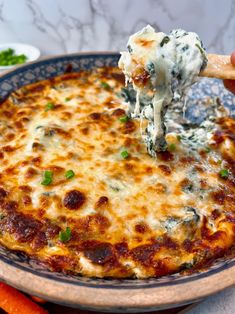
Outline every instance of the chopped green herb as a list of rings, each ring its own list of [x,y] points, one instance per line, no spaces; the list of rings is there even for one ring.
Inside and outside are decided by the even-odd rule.
[[[226,169],[221,169],[219,173],[220,177],[224,179],[227,179],[229,175],[229,171]]]
[[[127,159],[129,155],[128,151],[125,150],[121,152],[121,156],[123,159]]]
[[[193,263],[189,263],[185,262],[187,263],[183,263],[180,268],[183,270],[184,269],[191,269],[193,267]]]
[[[46,185],[46,186],[51,184],[52,182],[53,172],[48,170],[47,169],[44,173],[43,180],[41,183],[42,185]]]
[[[41,128],[44,127],[40,125],[35,128],[36,130]]]
[[[4,214],[0,214],[0,220],[4,219],[6,216]]]
[[[165,36],[162,40],[160,44],[160,47],[163,47],[163,45],[168,43],[170,40],[171,39],[167,36]]]
[[[48,112],[46,111],[52,110],[56,107],[55,106],[53,103],[47,103],[45,107],[45,111]]]
[[[12,65],[21,64],[26,62],[27,58],[24,54],[18,55],[16,55],[14,50],[10,48],[5,50],[4,50],[0,52],[0,65],[3,66],[7,66]]]
[[[218,160],[217,162],[220,166],[222,164],[222,160]]]
[[[201,54],[202,54],[204,57],[205,53],[203,49],[199,44],[195,44],[195,46],[199,49]]]
[[[70,101],[70,98],[67,97],[63,100],[66,102]]]
[[[179,135],[177,135],[177,140],[180,141],[181,141],[182,137]]]
[[[111,88],[109,84],[105,82],[101,82],[101,87],[107,90]]]
[[[175,151],[176,149],[176,145],[173,143],[171,143],[168,147],[169,150],[171,151]]]
[[[130,119],[129,118],[128,116],[123,116],[119,118],[119,121],[122,122],[126,122]]]
[[[64,231],[60,231],[59,234],[59,240],[62,242],[66,242],[70,240],[71,238],[71,231],[70,227],[66,227],[66,230]]]
[[[205,152],[208,153],[211,151],[210,147],[205,147]]]
[[[120,188],[119,188],[115,186],[111,186],[110,184],[110,188],[114,191],[116,192],[120,191]]]
[[[75,175],[74,171],[72,170],[68,170],[67,172],[66,170],[65,177],[68,179],[70,179],[74,177]]]

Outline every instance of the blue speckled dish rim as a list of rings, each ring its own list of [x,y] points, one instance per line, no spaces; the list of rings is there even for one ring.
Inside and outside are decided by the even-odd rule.
[[[43,277],[57,282],[61,282],[78,286],[84,286],[92,288],[123,289],[137,289],[176,285],[196,280],[207,277],[232,267],[235,266],[235,258],[225,260],[221,259],[214,263],[211,267],[204,271],[191,274],[192,275],[182,275],[179,273],[159,278],[139,279],[110,279],[90,278],[78,276],[66,275],[62,273],[51,272],[40,266],[38,263],[21,253],[15,253],[0,246],[0,260],[9,265],[37,276]],[[95,53],[86,53],[72,54],[64,56],[57,56],[24,65],[0,76],[0,102],[4,99],[13,91],[23,86],[43,79],[47,79],[64,73],[68,65],[71,64],[74,72],[81,70],[86,70],[103,66],[116,66],[119,58],[119,53],[110,53],[99,52]],[[235,112],[235,97],[224,89],[223,86],[219,80],[203,79],[190,90],[189,98],[193,104],[194,100],[198,104],[203,97],[210,97],[213,93],[214,97],[219,96],[222,100],[224,104],[230,111],[233,116]],[[196,120],[204,117],[201,111],[199,115],[192,107],[189,111],[189,115],[194,115]]]

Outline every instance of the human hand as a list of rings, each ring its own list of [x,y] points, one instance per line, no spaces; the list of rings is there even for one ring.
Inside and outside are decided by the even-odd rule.
[[[224,80],[224,86],[233,93],[235,94],[235,80]],[[234,51],[231,55],[231,62],[235,67],[235,53]]]

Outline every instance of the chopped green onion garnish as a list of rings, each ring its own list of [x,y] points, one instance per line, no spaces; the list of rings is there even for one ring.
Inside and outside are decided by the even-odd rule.
[[[66,97],[64,101],[67,102],[71,99],[67,97]]]
[[[16,55],[14,50],[10,48],[5,50],[4,50],[0,52],[0,65],[3,66],[7,66],[12,65],[25,63],[27,59],[27,58],[24,54],[18,55]]]
[[[171,151],[175,151],[176,149],[176,145],[173,143],[171,143],[168,147],[169,150]]]
[[[220,170],[219,174],[221,178],[226,179],[227,179],[229,175],[229,171],[227,169],[223,169],[221,170]]]
[[[110,89],[110,85],[109,84],[105,82],[101,82],[101,87],[102,87],[107,90],[108,89]]]
[[[66,242],[70,240],[71,238],[71,231],[70,227],[66,227],[66,230],[64,231],[60,231],[59,234],[59,240],[62,242]]]
[[[128,151],[125,150],[121,152],[121,155],[123,159],[127,159],[129,155]]]
[[[74,177],[75,175],[74,171],[72,170],[68,170],[67,172],[66,170],[65,177],[68,179],[70,179]]]
[[[211,151],[210,147],[205,147],[205,152],[209,153]]]
[[[41,183],[42,185],[46,185],[46,186],[51,184],[52,182],[53,172],[48,170],[47,169],[44,173],[44,177],[42,182]]]
[[[128,116],[123,116],[119,118],[119,121],[122,122],[126,122],[130,119],[129,118]]]
[[[177,140],[180,141],[181,141],[181,136],[179,135],[177,135]]]
[[[47,103],[45,107],[45,111],[53,110],[55,107],[56,106],[52,103]]]

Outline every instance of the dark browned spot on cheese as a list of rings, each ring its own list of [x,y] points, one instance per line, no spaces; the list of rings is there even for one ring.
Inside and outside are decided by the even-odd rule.
[[[40,143],[36,142],[33,142],[32,145],[32,150],[35,152],[39,150],[40,151],[44,150],[44,145]]]
[[[56,272],[62,272],[66,269],[71,271],[76,265],[76,261],[72,258],[68,256],[56,255],[52,255],[54,256],[50,256],[47,260],[46,263],[49,267],[52,270]]]
[[[0,187],[0,199],[3,198],[5,198],[8,194],[8,193],[4,188]]]
[[[155,243],[153,244],[149,244],[141,245],[131,250],[131,254],[133,259],[138,262],[147,266],[151,265],[151,259],[154,254],[159,250],[160,246],[159,244]]]
[[[116,243],[115,246],[116,251],[118,255],[123,256],[127,256],[129,253],[128,244],[125,242],[119,242],[121,243]]]
[[[31,215],[27,215],[15,212],[11,212],[4,220],[4,225],[3,229],[10,233],[14,235],[15,239],[20,242],[31,242],[34,238],[35,236],[38,232],[42,225],[39,221],[35,220]]]
[[[214,209],[211,214],[210,218],[213,220],[215,220],[220,217],[221,214],[220,213],[218,209]]]
[[[226,194],[224,190],[218,189],[220,190],[217,190],[213,192],[210,193],[211,196],[215,203],[222,205],[224,204],[226,198]]]
[[[110,261],[115,257],[113,248],[111,244],[109,243],[98,243],[90,247],[88,247],[83,250],[84,256],[90,260],[92,262],[96,264],[104,264]]]
[[[103,207],[107,205],[109,201],[108,197],[104,196],[101,196],[98,200],[95,205],[95,209],[96,207],[97,209],[101,207]]]
[[[47,239],[52,239],[57,236],[58,236],[61,229],[60,227],[54,224],[48,220],[47,222],[46,220],[43,228],[45,232]]]
[[[39,231],[35,236],[32,242],[32,246],[33,250],[37,250],[36,251],[44,247],[47,243],[47,238],[45,232],[41,231]]]
[[[32,191],[32,188],[30,186],[26,185],[23,185],[19,186],[19,188],[21,191],[28,192],[28,193]]]
[[[89,131],[89,126],[87,126],[85,127],[80,129],[81,133],[85,135],[88,135]]]
[[[5,115],[7,118],[11,118],[12,117],[14,113],[10,111],[6,110],[5,110],[2,112],[4,116]]]
[[[192,156],[185,156],[180,158],[180,162],[185,165],[192,164],[195,160],[196,159]]]
[[[154,192],[155,190],[156,192],[161,194],[166,192],[167,189],[165,185],[161,183],[157,183],[153,188],[154,188]]]
[[[125,77],[123,73],[111,73],[111,77],[113,78],[124,86],[125,84]]]
[[[31,87],[27,87],[27,93],[37,93],[42,92],[45,88],[46,86],[42,84],[38,83],[36,84],[35,84]]]
[[[185,192],[192,192],[193,188],[193,182],[187,178],[185,178],[181,181],[180,181],[179,185],[181,189]]]
[[[65,207],[72,210],[79,209],[85,202],[86,198],[84,194],[84,193],[81,192],[77,190],[73,190],[68,192],[67,192],[64,199],[63,203]]]
[[[183,245],[183,249],[184,247],[185,251],[190,252],[192,252],[193,248],[193,242],[191,240],[187,239],[185,241],[184,239]]]
[[[136,126],[134,122],[130,120],[125,123],[124,124],[122,130],[123,133],[125,134],[129,134],[135,131],[136,130]]]
[[[14,201],[6,201],[8,202],[0,203],[0,205],[7,213],[11,213],[16,211],[18,207],[18,203]]]
[[[172,249],[176,250],[178,248],[178,244],[171,238],[165,235],[164,235],[162,243],[164,247],[169,248],[167,249]]]
[[[92,120],[96,120],[97,121],[101,119],[101,113],[95,112],[91,113],[89,116]]]
[[[142,234],[146,233],[149,229],[148,225],[146,223],[142,222],[135,225],[135,231]]]
[[[39,156],[37,157],[32,158],[32,163],[36,165],[40,165],[41,161],[41,157]]]
[[[25,177],[29,179],[34,177],[37,173],[37,170],[35,168],[29,167],[26,172],[25,175]]]
[[[216,144],[217,145],[221,144],[224,140],[225,139],[224,134],[222,131],[217,130],[213,135],[213,140]]]
[[[32,202],[31,197],[28,195],[23,195],[22,198],[23,205],[26,206],[30,205]]]
[[[112,114],[113,116],[120,117],[126,115],[126,114],[125,110],[121,109],[122,108],[118,108],[114,110]]]
[[[165,165],[161,164],[163,165],[159,165],[158,167],[162,172],[163,174],[168,176],[169,175],[171,174],[171,170],[169,166]]]
[[[18,148],[14,147],[13,147],[9,145],[5,146],[2,146],[2,150],[5,152],[12,152],[16,150]]]
[[[174,160],[174,156],[171,152],[167,151],[161,151],[163,152],[158,152],[157,155],[158,158],[163,161],[170,161]]]

